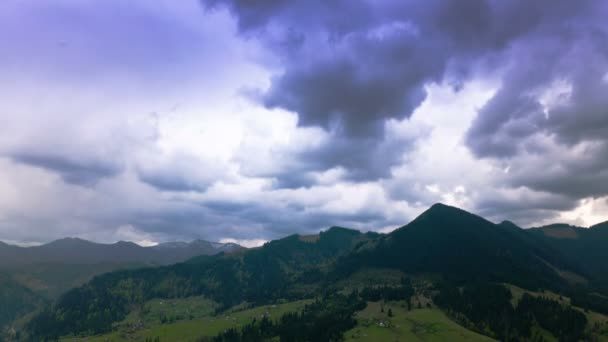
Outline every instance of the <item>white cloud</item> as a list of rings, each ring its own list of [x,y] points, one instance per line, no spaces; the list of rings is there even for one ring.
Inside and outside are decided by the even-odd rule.
[[[247,248],[252,248],[259,247],[263,245],[267,242],[269,242],[267,240],[257,239],[239,239],[227,238],[223,238],[218,242],[223,243],[235,243]]]
[[[147,247],[150,246],[154,246],[158,244],[158,242],[153,240],[154,239],[151,234],[146,233],[138,229],[132,225],[121,225],[116,229],[115,234],[116,238],[120,241],[128,241],[133,242],[141,246]]]

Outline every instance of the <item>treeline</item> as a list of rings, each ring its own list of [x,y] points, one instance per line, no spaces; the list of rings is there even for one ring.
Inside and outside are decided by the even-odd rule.
[[[525,293],[519,302],[517,307],[516,314],[530,318],[543,328],[549,331],[561,341],[579,341],[584,337],[584,333],[587,322],[587,318],[583,313],[568,306],[565,306],[554,300],[543,297],[535,297]]]
[[[586,310],[590,310],[598,312],[603,314],[608,315],[608,297],[599,294],[580,292],[575,292],[570,295],[572,305],[580,307]]]
[[[198,341],[229,342],[250,342],[263,341],[278,337],[282,341],[336,341],[341,340],[344,333],[356,325],[354,313],[365,308],[366,303],[355,291],[349,295],[345,295],[334,293],[305,306],[301,312],[287,313],[275,322],[264,316],[261,320],[252,322],[238,329],[234,328],[226,331],[217,336],[211,338],[207,337],[202,338]]]
[[[408,306],[408,310],[412,310],[412,304],[411,297],[415,294],[415,290],[410,279],[406,277],[402,277],[399,286],[390,286],[385,284],[381,286],[371,287],[365,287],[359,292],[359,296],[366,301],[400,301],[402,300],[406,302]]]
[[[274,322],[265,316],[259,321],[255,320],[239,329],[230,329],[215,337],[204,337],[198,341],[229,342],[262,341],[278,337],[282,341],[292,342],[305,341],[339,341],[343,339],[343,334],[354,327],[357,323],[353,316],[356,312],[365,309],[367,301],[378,301],[383,300],[388,301],[405,300],[411,306],[411,298],[414,294],[414,289],[409,278],[402,278],[398,286],[385,285],[373,287],[367,287],[360,290],[356,290],[347,295],[338,293],[330,293],[310,304],[305,306],[301,312],[288,313],[282,316],[278,321]]]
[[[568,306],[565,306],[554,300],[543,297],[536,297],[525,293],[514,308],[512,304],[512,292],[503,285],[483,282],[459,286],[444,283],[440,286],[434,300],[436,304],[445,310],[460,323],[469,328],[502,341],[534,340],[542,340],[542,336],[533,336],[533,328],[537,326],[547,330],[561,341],[580,341],[584,336],[587,319],[584,314]]]

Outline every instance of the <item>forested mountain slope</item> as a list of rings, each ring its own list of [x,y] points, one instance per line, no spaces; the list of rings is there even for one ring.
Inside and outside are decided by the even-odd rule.
[[[65,294],[55,304],[32,321],[30,327],[35,336],[59,336],[69,334],[88,334],[109,331],[113,322],[123,319],[129,311],[151,298],[176,298],[202,295],[217,302],[220,310],[245,302],[260,304],[281,300],[291,300],[314,297],[334,290],[340,279],[346,279],[356,272],[368,268],[394,269],[411,274],[432,274],[451,283],[481,282],[506,282],[530,289],[546,288],[564,292],[570,285],[560,272],[566,270],[574,274],[579,271],[578,265],[563,257],[542,239],[513,226],[493,223],[459,209],[439,204],[432,207],[409,224],[386,235],[366,233],[335,227],[317,236],[292,236],[267,243],[263,247],[229,254],[196,257],[188,262],[165,267],[115,272],[97,277],[87,284]]]

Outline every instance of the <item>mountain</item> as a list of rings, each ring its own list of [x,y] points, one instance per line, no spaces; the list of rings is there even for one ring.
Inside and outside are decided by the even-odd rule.
[[[436,273],[455,280],[476,279],[513,283],[528,288],[562,288],[567,286],[566,281],[557,270],[565,270],[575,273],[580,272],[575,264],[570,262],[553,248],[512,224],[496,224],[460,209],[440,204],[435,204],[409,224],[394,231],[383,238],[372,248],[366,248],[351,254],[348,259],[337,265],[339,268],[356,270],[362,267],[386,267],[398,269],[408,273]]]
[[[294,235],[267,243],[260,248],[219,255],[195,257],[187,262],[163,267],[121,271],[106,274],[96,277],[82,287],[71,290],[61,297],[51,310],[43,313],[34,320],[35,332],[50,336],[60,336],[71,332],[78,333],[87,331],[96,333],[107,331],[113,323],[124,318],[131,308],[140,301],[155,298],[175,298],[201,295],[213,299],[224,309],[243,302],[262,303],[272,300],[299,298],[323,291],[326,284],[322,281],[338,258],[345,255],[357,245],[379,238],[378,234],[370,233],[364,234],[359,231],[337,227],[332,228],[315,236],[304,236]],[[38,324],[42,324],[44,332],[40,332]],[[101,316],[96,312],[105,312]]]
[[[45,303],[45,299],[39,296],[29,289],[18,283],[9,275],[0,272],[0,332],[3,326],[20,316],[27,313]]]
[[[316,235],[293,235],[267,243],[259,248],[229,253],[195,257],[185,262],[167,266],[112,272],[94,278],[83,286],[70,290],[30,322],[29,333],[36,339],[78,334],[97,334],[110,331],[113,325],[122,320],[135,308],[140,308],[153,299],[204,298],[214,303],[215,313],[245,305],[254,306],[317,298],[310,309],[323,317],[284,317],[281,324],[311,319],[325,321],[339,318],[342,324],[337,336],[353,325],[352,315],[365,306],[365,301],[406,300],[409,309],[414,292],[420,306],[434,303],[456,320],[477,332],[500,339],[534,341],[533,330],[543,328],[561,341],[579,340],[584,333],[588,318],[580,312],[589,308],[608,314],[608,292],[601,289],[600,267],[588,265],[589,258],[605,254],[605,236],[608,232],[603,225],[589,229],[560,225],[525,230],[508,221],[496,224],[460,209],[437,203],[408,224],[388,234],[366,233],[340,227],[333,227]],[[159,250],[186,248],[183,243],[154,247]],[[418,278],[418,283],[414,288],[406,277]],[[372,286],[361,288],[363,275]],[[572,301],[561,300],[568,293]],[[553,297],[543,297],[549,290]],[[580,255],[582,247],[590,249]],[[350,292],[350,299],[342,297]],[[603,265],[603,259],[594,265]],[[303,326],[291,329],[309,329]]]
[[[162,263],[173,263],[186,260],[198,255],[210,255],[224,252],[229,253],[244,248],[239,245],[234,243],[225,243],[211,242],[201,239],[190,242],[173,242],[163,243],[150,247],[152,249],[156,251],[165,258]]]
[[[548,288],[562,290],[568,286],[568,281],[561,274],[562,269],[574,273],[578,270],[541,240],[512,225],[498,225],[462,210],[437,203],[409,224],[386,235],[366,233],[339,227],[333,227],[317,236],[304,236],[294,235],[268,243],[260,248],[224,255],[198,257],[181,264],[151,269],[130,270],[112,273],[95,278],[85,286],[70,291],[57,302],[51,311],[46,312],[38,321],[57,322],[51,336],[58,336],[85,331],[106,332],[113,322],[123,319],[131,307],[140,301],[158,297],[171,298],[202,295],[215,301],[224,309],[242,302],[265,303],[283,299],[307,298],[334,288],[342,281],[365,269],[392,269],[411,274],[435,274],[450,280],[463,282],[473,280],[512,283],[529,289]],[[107,316],[94,315],[99,310],[105,310]],[[59,312],[62,318],[57,321]]]
[[[597,229],[608,229],[608,221],[604,221],[606,222],[599,223],[588,228],[592,230]]]
[[[0,280],[0,329],[13,319],[36,308],[47,300],[55,298],[69,289],[85,283],[96,275],[122,269],[138,268],[157,265],[165,265],[187,260],[196,256],[238,251],[243,248],[235,244],[224,244],[198,240],[189,243],[183,242],[161,244],[151,247],[143,247],[131,242],[122,241],[112,244],[101,244],[77,238],[64,238],[44,245],[32,247],[19,247],[0,242],[0,272],[4,272]]]
[[[101,244],[77,238],[64,238],[40,246],[28,247],[20,247],[4,244],[0,244],[0,268],[19,268],[24,265],[39,264],[83,264],[116,263],[169,264],[186,260],[198,255],[206,255],[237,250],[241,247],[235,244],[224,244],[198,240],[189,243],[183,242],[161,244],[150,247],[143,247],[131,242],[120,241],[113,244]]]
[[[25,286],[51,299],[62,293],[68,289],[82,284],[98,274],[104,273],[119,269],[166,265],[184,261],[199,255],[210,255],[225,252],[234,252],[243,248],[239,245],[230,243],[226,244],[197,240],[190,242],[175,242],[165,243],[150,247],[143,247],[131,242],[120,241],[113,244],[101,244],[77,238],[64,238],[40,246],[28,247],[21,247],[9,245],[4,243],[0,244],[0,270],[11,274],[13,278]]]
[[[589,228],[585,228],[563,224],[556,224],[530,229],[527,231],[532,234],[557,250],[571,262],[579,264],[582,272],[588,275],[593,281],[604,289],[608,290],[608,222],[604,222],[593,226]]]

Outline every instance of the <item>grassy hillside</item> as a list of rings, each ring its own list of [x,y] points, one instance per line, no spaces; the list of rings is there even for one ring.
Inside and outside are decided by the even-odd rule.
[[[117,331],[109,334],[80,338],[64,338],[60,341],[71,342],[110,342],[143,341],[158,338],[162,341],[196,341],[204,336],[211,337],[232,328],[240,328],[266,315],[276,321],[287,312],[299,312],[304,305],[310,303],[310,300],[292,302],[281,304],[260,306],[248,309],[237,308],[216,315],[212,314],[213,303],[197,297],[175,301],[152,300],[145,304],[148,308],[145,314],[151,320],[140,316],[141,312],[133,314],[116,326]],[[357,326],[344,334],[347,341],[488,341],[493,340],[468,330],[453,322],[438,309],[415,309],[408,311],[404,302],[391,302],[384,304],[377,302],[369,302],[366,308],[356,314]],[[198,312],[199,316],[192,318],[185,318],[175,322],[162,324],[157,318],[169,312],[180,313],[189,312],[205,303],[209,305],[206,310]],[[136,317],[141,319],[141,325],[136,328],[133,324],[137,321]],[[389,318],[387,312],[390,307],[393,316]],[[381,306],[385,308],[381,313]]]
[[[116,325],[117,331],[107,334],[82,338],[74,337],[60,339],[66,342],[110,342],[143,341],[147,338],[153,339],[157,337],[162,341],[174,341],[193,342],[205,336],[214,336],[231,328],[239,328],[265,315],[275,320],[288,312],[298,312],[310,300],[297,301],[280,304],[259,306],[247,309],[243,307],[238,307],[215,315],[212,310],[217,306],[213,302],[197,297],[171,301],[159,299],[148,301],[145,305],[147,312],[133,312],[128,318]],[[163,323],[158,317],[165,315],[171,315],[178,316],[185,313],[189,314],[171,323]]]
[[[365,310],[358,312],[356,316],[357,326],[345,333],[346,341],[438,341],[493,341],[492,339],[466,329],[452,321],[442,312],[435,308],[428,308],[408,310],[406,304],[402,302],[390,302],[386,303],[376,302],[369,302]],[[390,309],[391,315],[387,314]]]

